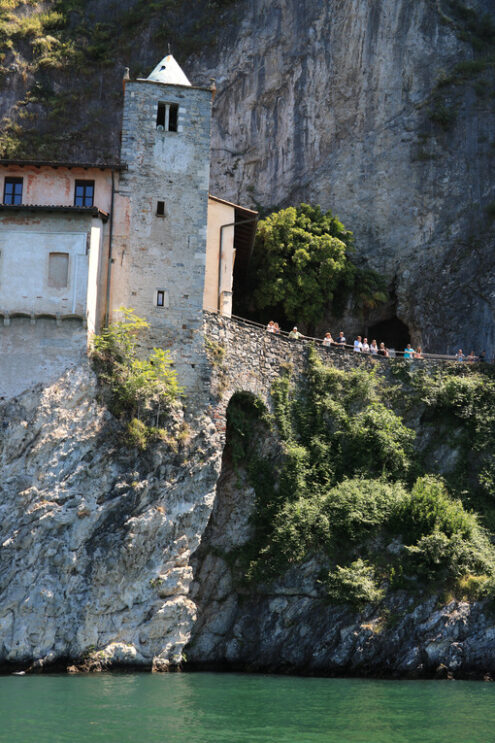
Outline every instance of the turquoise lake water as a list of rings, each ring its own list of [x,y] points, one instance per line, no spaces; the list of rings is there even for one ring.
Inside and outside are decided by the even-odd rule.
[[[286,677],[234,674],[185,673],[165,675],[138,674],[66,675],[16,677],[0,676],[0,741],[11,743],[81,743],[101,741],[108,743],[484,743],[495,743],[495,683],[446,681],[418,681],[410,682]]]

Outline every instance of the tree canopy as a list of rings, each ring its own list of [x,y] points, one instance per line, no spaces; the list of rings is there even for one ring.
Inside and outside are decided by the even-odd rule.
[[[319,206],[302,204],[298,207],[290,207],[274,213],[259,223],[255,244],[252,270],[256,280],[253,297],[256,310],[280,309],[288,320],[303,323],[309,327],[313,327],[346,296],[352,293],[361,307],[371,302],[385,299],[383,282],[375,272],[358,270],[349,257],[353,248],[353,234],[329,211],[323,212]],[[365,295],[356,289],[366,285]]]

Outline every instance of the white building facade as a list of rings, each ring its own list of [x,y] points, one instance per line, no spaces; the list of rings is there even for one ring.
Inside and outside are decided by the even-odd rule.
[[[202,351],[201,325],[203,308],[228,314],[232,311],[232,284],[236,252],[246,261],[252,247],[257,213],[209,195],[210,137],[212,90],[191,85],[171,54],[160,63],[146,80],[125,80],[121,154],[120,163],[95,164],[0,160],[0,187],[4,196],[0,205],[0,371],[5,381],[0,384],[0,398],[18,393],[34,381],[47,382],[84,353],[88,338],[105,323],[117,318],[119,306],[132,307],[151,324],[150,343],[172,350],[184,386],[194,387],[197,363]],[[20,349],[28,338],[37,360],[31,364]]]

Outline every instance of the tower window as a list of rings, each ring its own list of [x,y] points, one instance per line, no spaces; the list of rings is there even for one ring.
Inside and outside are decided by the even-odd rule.
[[[165,290],[157,290],[156,297],[156,306],[159,307],[165,307]]]
[[[178,105],[174,104],[170,104],[169,111],[169,122],[168,131],[176,132],[178,124]]]
[[[22,204],[23,180],[22,178],[14,177],[5,178],[4,186],[3,203],[10,205],[17,205]]]
[[[161,217],[165,217],[166,216],[165,207],[165,202],[163,201],[157,201],[156,215]]]
[[[178,104],[164,103],[158,103],[157,109],[156,128],[164,131],[177,132],[178,128],[178,116],[179,108]]]
[[[75,184],[74,201],[74,206],[80,206],[91,207],[94,203],[94,181],[86,180],[76,180]]]
[[[48,279],[48,286],[55,288],[66,288],[68,285],[69,253],[56,253],[54,252],[49,254]]]
[[[165,129],[166,111],[166,105],[163,103],[158,103],[156,124],[157,128],[162,127]]]

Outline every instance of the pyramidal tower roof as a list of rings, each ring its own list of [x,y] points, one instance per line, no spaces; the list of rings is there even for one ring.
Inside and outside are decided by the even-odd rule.
[[[177,62],[171,54],[169,54],[156,66],[147,79],[154,82],[176,85],[191,86],[190,82]]]

